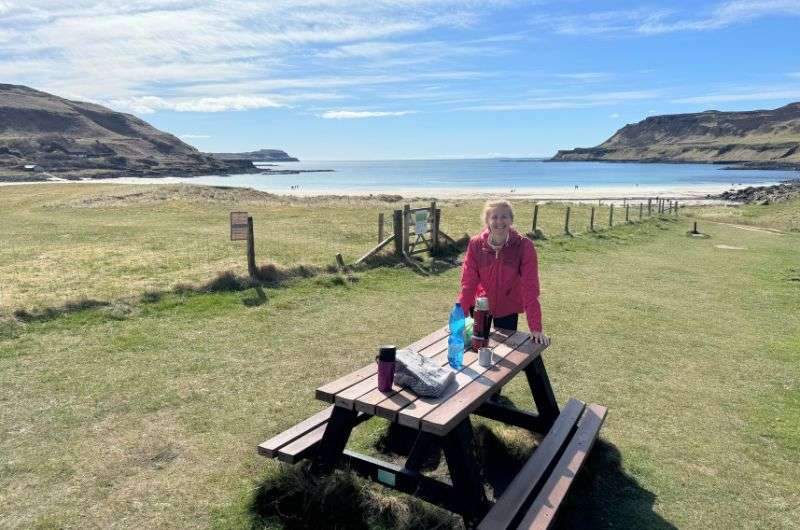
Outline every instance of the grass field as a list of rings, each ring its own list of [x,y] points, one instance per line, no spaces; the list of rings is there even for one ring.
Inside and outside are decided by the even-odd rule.
[[[335,254],[341,252],[347,261],[354,261],[377,243],[377,213],[385,213],[386,235],[391,233],[391,212],[404,204],[357,198],[290,200],[259,192],[188,186],[67,185],[3,187],[3,221],[0,225],[0,280],[0,307],[29,309],[58,305],[67,300],[86,298],[108,300],[150,290],[169,290],[178,282],[202,283],[224,269],[246,274],[245,242],[229,242],[229,213],[233,210],[247,210],[254,218],[257,260],[289,266],[301,263],[318,266],[333,265]],[[442,201],[442,229],[454,238],[479,230],[480,203],[465,201]],[[537,226],[548,234],[563,234],[565,205],[549,204],[541,207]],[[572,206],[571,231],[585,231],[589,221],[589,206]],[[518,226],[531,230],[533,202],[518,202]],[[608,226],[608,206],[602,206],[596,211],[597,226]],[[616,223],[624,221],[624,210],[615,209]],[[413,206],[428,206],[429,200],[412,201]],[[629,216],[638,219],[638,209]]]
[[[800,232],[800,197],[790,201],[768,205],[752,204],[740,206],[707,206],[693,209],[692,214],[700,219],[718,222],[723,222],[764,227],[792,232]]]
[[[267,289],[267,303],[253,303],[254,291],[179,294],[169,290],[178,282],[204,282],[223,269],[244,272],[243,246],[227,241],[227,213],[235,208],[255,215],[258,256],[283,264],[329,264],[337,251],[352,260],[374,243],[377,211],[390,212],[397,204],[340,199],[293,201],[261,197],[210,197],[196,190],[87,185],[3,188],[3,221],[0,225],[0,284],[3,296],[0,335],[0,528],[182,527],[243,528],[329,527],[315,516],[323,506],[355,525],[363,519],[373,528],[457,528],[460,521],[419,502],[341,476],[326,505],[320,495],[279,519],[264,498],[277,494],[303,500],[288,490],[299,469],[288,470],[255,454],[256,444],[324,407],[313,399],[313,388],[371,361],[378,343],[408,343],[443,324],[458,288],[458,267],[425,278],[402,266],[361,271],[354,283],[326,274]],[[603,233],[539,241],[545,329],[554,339],[544,358],[560,403],[573,396],[610,407],[599,443],[558,524],[565,528],[800,528],[800,256],[800,234],[745,230],[725,224],[701,224],[708,238],[688,238],[689,218],[621,226]],[[516,430],[487,422],[479,424],[486,459],[530,449],[531,440]],[[116,301],[111,306],[65,312],[55,318],[21,322],[10,317],[15,309],[58,306],[81,297]],[[479,201],[443,203],[444,230],[455,236],[478,229]],[[377,452],[386,425],[373,420],[360,427],[355,445],[366,452]],[[557,234],[564,217],[560,205],[540,212],[545,230]],[[528,406],[523,380],[512,382],[506,395],[520,406]],[[518,224],[530,223],[529,204],[518,208]],[[752,224],[764,224],[773,210],[764,209]],[[164,292],[142,299],[145,290]]]

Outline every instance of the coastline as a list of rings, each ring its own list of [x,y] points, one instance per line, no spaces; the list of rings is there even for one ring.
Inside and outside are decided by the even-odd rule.
[[[733,190],[745,189],[750,185],[710,184],[653,185],[635,186],[582,186],[577,189],[567,186],[531,187],[517,188],[513,190],[488,187],[461,187],[457,188],[435,187],[389,187],[375,186],[368,189],[326,188],[317,187],[289,189],[269,185],[251,186],[226,186],[223,176],[217,183],[199,182],[200,177],[185,178],[175,177],[144,178],[138,177],[110,179],[90,179],[77,181],[67,180],[39,182],[4,183],[0,182],[0,186],[64,184],[134,184],[138,185],[181,184],[251,188],[281,196],[292,197],[342,196],[363,197],[382,195],[401,195],[404,199],[421,198],[446,200],[493,199],[497,198],[546,201],[622,203],[628,201],[638,201],[657,197],[681,201],[685,204],[722,204],[735,202],[721,199],[710,199],[706,195],[714,195]]]
[[[753,170],[776,171],[800,171],[800,163],[791,162],[747,160],[743,161],[708,160],[682,160],[670,158],[627,158],[613,159],[602,157],[559,156],[558,154],[551,158],[540,160],[547,163],[570,162],[594,162],[628,164],[662,164],[685,165],[698,164],[719,166],[719,170]]]

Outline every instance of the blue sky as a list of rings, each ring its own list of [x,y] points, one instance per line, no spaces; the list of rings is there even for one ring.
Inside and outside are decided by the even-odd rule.
[[[800,0],[660,1],[616,1],[310,0],[232,1],[142,0],[134,3],[85,0],[39,2],[0,0],[0,81],[26,85],[70,98],[87,100],[132,113],[206,151],[239,151],[277,147],[306,160],[518,156],[550,156],[558,149],[597,145],[620,127],[651,115],[701,111],[774,108],[800,99]]]

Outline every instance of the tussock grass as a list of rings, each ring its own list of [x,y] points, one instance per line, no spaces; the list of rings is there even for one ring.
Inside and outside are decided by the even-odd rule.
[[[463,528],[458,518],[444,513],[419,501],[395,494],[388,494],[385,490],[349,473],[338,471],[331,475],[317,476],[311,472],[307,461],[293,466],[271,466],[267,476],[256,492],[252,507],[253,521],[250,528],[276,528],[315,530],[321,528],[345,528],[362,529],[379,528],[409,530]]]
[[[19,320],[26,322],[42,321],[54,319],[65,314],[103,307],[109,306],[110,302],[106,301],[86,298],[75,300],[68,300],[61,306],[44,308],[40,310],[29,311],[24,309],[14,310],[14,317]]]
[[[0,316],[0,339],[15,339],[23,332],[23,324],[15,318]]]

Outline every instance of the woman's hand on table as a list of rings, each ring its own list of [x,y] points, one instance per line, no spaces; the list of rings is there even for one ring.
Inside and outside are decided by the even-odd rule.
[[[550,338],[541,331],[532,331],[531,334],[533,342],[546,345],[546,346],[550,344]]]

